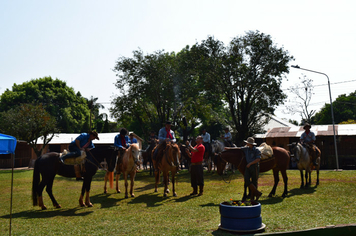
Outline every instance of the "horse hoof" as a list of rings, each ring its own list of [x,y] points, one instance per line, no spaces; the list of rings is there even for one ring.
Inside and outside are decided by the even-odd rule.
[[[117,190],[117,193],[121,193],[121,191],[119,190]]]
[[[128,195],[125,195],[125,198],[128,198]]]
[[[93,204],[91,203],[86,204],[87,207],[93,207]]]
[[[108,193],[107,192],[107,190],[104,190],[104,194]]]
[[[155,188],[154,192],[158,192],[157,188],[156,190]]]
[[[269,199],[270,198],[274,196],[271,194],[268,195]]]
[[[61,208],[61,205],[57,204],[59,205],[54,205],[55,208]]]
[[[47,210],[47,208],[44,204],[41,208],[43,210]]]
[[[175,193],[172,195],[175,197],[177,197],[177,194]]]
[[[170,191],[168,188],[166,191],[167,194],[171,192]]]
[[[133,194],[131,194],[131,197],[135,197],[135,195]]]
[[[164,197],[167,197],[167,193],[164,193]]]

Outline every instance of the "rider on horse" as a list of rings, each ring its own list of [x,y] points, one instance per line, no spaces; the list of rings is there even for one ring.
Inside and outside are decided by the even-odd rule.
[[[127,130],[124,128],[122,128],[119,134],[115,136],[114,141],[114,146],[119,149],[119,151],[118,164],[121,165],[122,163],[122,159],[125,152],[130,146],[130,141],[128,136],[127,135]]]
[[[158,164],[163,156],[163,152],[166,147],[166,142],[173,141],[175,144],[176,140],[174,133],[171,129],[171,123],[170,121],[166,121],[165,126],[159,130],[159,136],[158,134],[159,144],[155,150],[152,158],[157,162]],[[158,167],[159,166],[155,166],[156,171]],[[179,160],[177,160],[178,165],[179,167]]]
[[[315,142],[316,138],[314,133],[311,130],[310,132],[311,125],[307,123],[306,122],[303,128],[306,131],[304,132],[303,132],[300,138],[300,141],[303,146],[306,147],[310,155],[314,166],[317,166],[318,164],[317,162],[316,164],[317,153],[317,149],[314,142]]]
[[[230,132],[229,133],[229,128],[227,127],[224,129],[225,133],[222,137],[224,141],[224,145],[227,147],[232,147],[234,146],[232,142],[232,136]]]
[[[88,133],[83,133],[78,136],[75,140],[71,142],[69,146],[69,150],[70,152],[65,155],[61,157],[61,162],[64,163],[65,159],[70,158],[77,157],[81,156],[81,150],[83,150],[95,148],[94,143],[93,145],[92,140],[97,139],[99,140],[98,133],[95,131],[91,131]],[[74,165],[75,172],[77,180],[82,180],[80,166],[78,165]]]

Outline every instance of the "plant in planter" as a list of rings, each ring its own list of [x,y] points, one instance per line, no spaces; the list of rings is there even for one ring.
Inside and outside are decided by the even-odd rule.
[[[220,221],[219,229],[236,232],[256,232],[264,230],[265,226],[262,222],[261,211],[261,204],[257,202],[253,201],[237,201],[230,199],[231,200],[220,203],[220,208],[221,222]]]

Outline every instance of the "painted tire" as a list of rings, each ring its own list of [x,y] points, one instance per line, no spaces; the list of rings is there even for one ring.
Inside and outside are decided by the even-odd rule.
[[[237,206],[225,205],[224,203],[220,203],[220,212],[221,216],[228,218],[242,219],[255,218],[260,216],[261,214],[261,205],[259,202],[257,205],[247,206]]]
[[[221,218],[220,227],[226,230],[241,231],[248,231],[260,229],[262,226],[261,208],[261,204],[259,202],[257,205],[247,206],[235,206],[227,205],[223,203],[220,204],[220,212]]]

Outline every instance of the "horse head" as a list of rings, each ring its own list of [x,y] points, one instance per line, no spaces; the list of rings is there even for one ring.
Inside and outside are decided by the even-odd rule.
[[[173,159],[171,161],[177,165],[179,164],[175,162],[178,162],[181,158],[181,152],[179,147],[178,144],[174,143],[170,143],[168,150],[168,154],[169,158]]]
[[[130,155],[131,158],[131,155],[136,165],[139,165],[140,164],[139,160],[140,162],[140,150],[137,144],[131,144],[129,149]]]
[[[215,153],[214,158],[214,164],[217,168],[217,173],[220,175],[222,175],[225,169],[227,162],[222,158],[222,154],[221,152],[219,153]]]
[[[292,142],[294,143],[288,144],[291,155],[291,160],[294,162],[299,162],[299,161],[303,147],[300,143]]]
[[[223,151],[225,146],[224,145],[223,143],[217,140],[212,140],[211,146],[212,148],[212,152],[214,153],[218,153]]]

